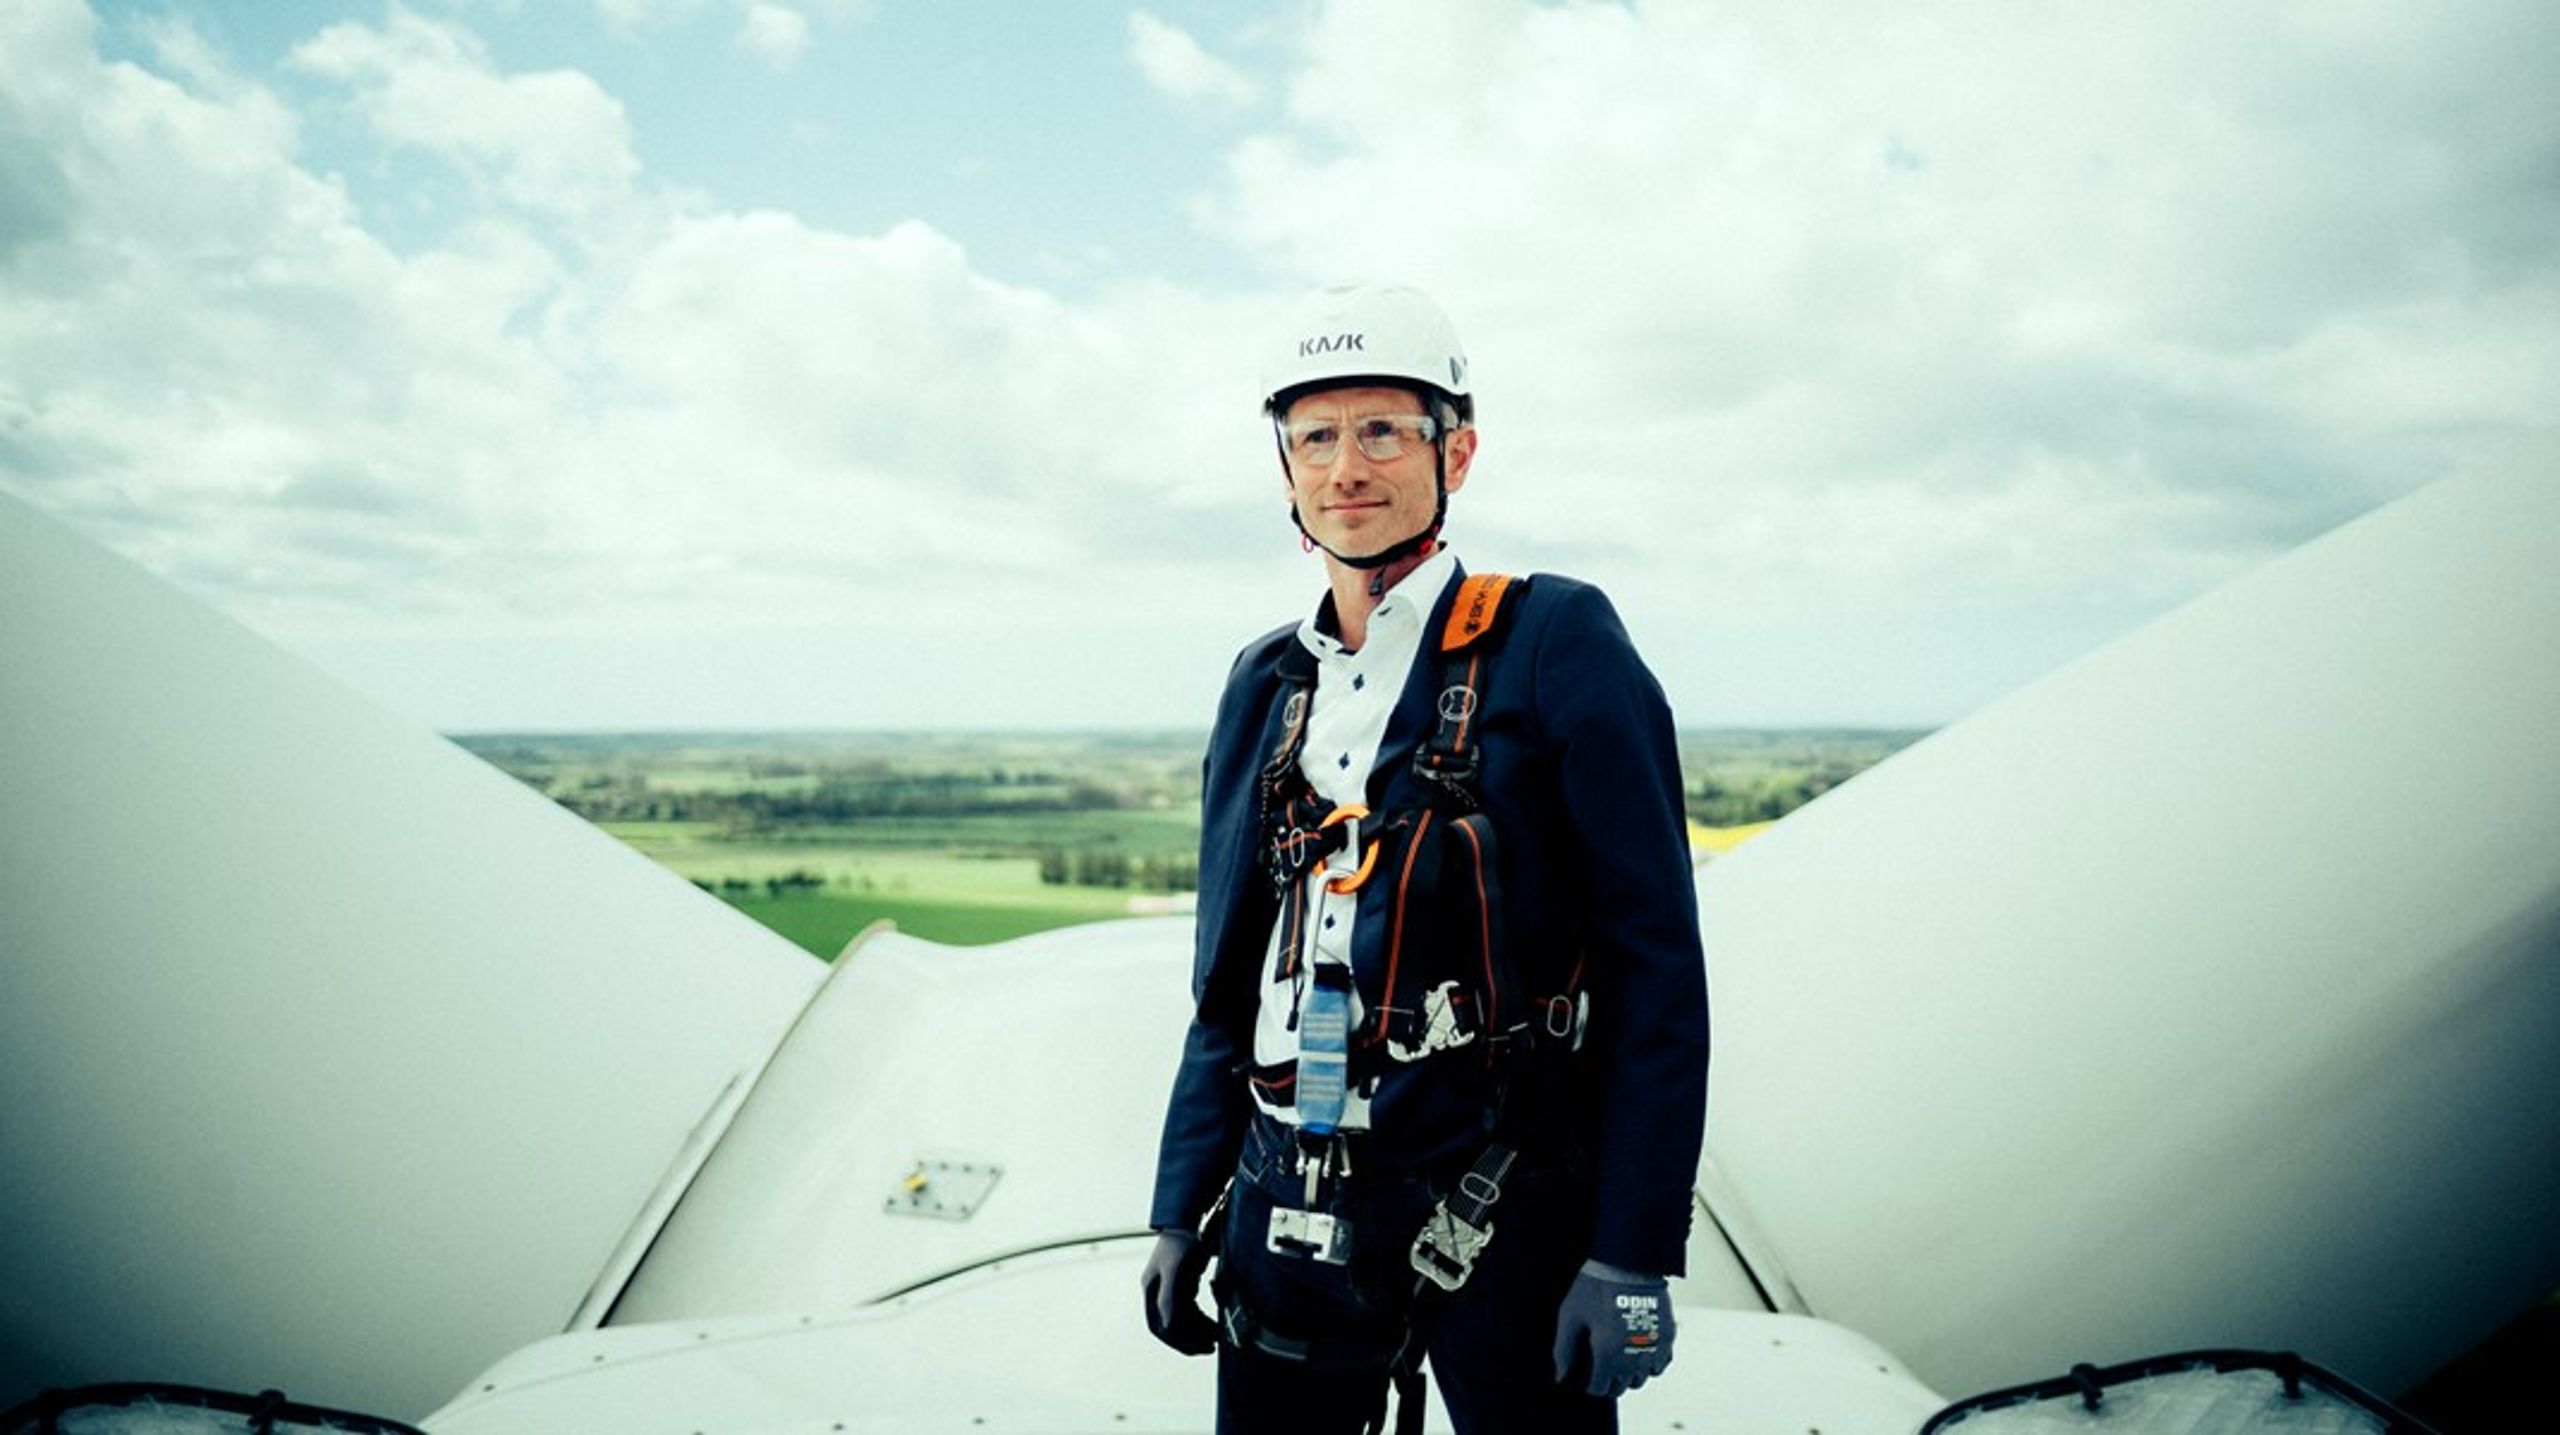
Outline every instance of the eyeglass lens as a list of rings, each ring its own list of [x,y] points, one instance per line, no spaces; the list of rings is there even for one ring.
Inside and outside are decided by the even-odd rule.
[[[1293,462],[1315,467],[1329,466],[1337,458],[1346,429],[1364,455],[1380,463],[1401,456],[1406,442],[1428,443],[1438,427],[1430,417],[1419,415],[1382,415],[1341,423],[1318,420],[1287,427],[1288,449]]]

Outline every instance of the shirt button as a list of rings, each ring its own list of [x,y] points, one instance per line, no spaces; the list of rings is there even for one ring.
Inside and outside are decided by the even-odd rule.
[[[1352,685],[1355,691],[1362,689],[1365,685],[1365,675],[1355,674],[1353,678]]]
[[[1341,754],[1338,760],[1338,767],[1347,770],[1350,764],[1350,755],[1346,752]]]

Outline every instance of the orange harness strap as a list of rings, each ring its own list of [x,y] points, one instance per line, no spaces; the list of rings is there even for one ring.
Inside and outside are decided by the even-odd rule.
[[[1448,615],[1440,641],[1440,651],[1445,654],[1461,651],[1493,627],[1502,600],[1514,581],[1508,574],[1470,574],[1462,580],[1461,587]]]

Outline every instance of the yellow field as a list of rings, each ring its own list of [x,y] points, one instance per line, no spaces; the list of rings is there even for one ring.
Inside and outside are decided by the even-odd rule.
[[[1728,853],[1772,826],[1774,822],[1766,821],[1726,827],[1710,827],[1693,821],[1688,824],[1688,837],[1693,852],[1716,856]]]

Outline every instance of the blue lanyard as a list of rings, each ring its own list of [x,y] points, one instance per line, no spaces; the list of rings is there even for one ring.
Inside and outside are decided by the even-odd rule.
[[[1296,1105],[1301,1131],[1314,1136],[1331,1136],[1339,1130],[1347,1097],[1348,1051],[1354,981],[1352,967],[1325,935],[1330,929],[1327,909],[1333,898],[1353,892],[1363,876],[1359,810],[1339,808],[1326,825],[1339,821],[1345,828],[1344,844],[1310,876],[1308,927],[1311,934],[1307,985],[1300,999]],[[1350,923],[1342,923],[1342,940],[1349,940]]]

